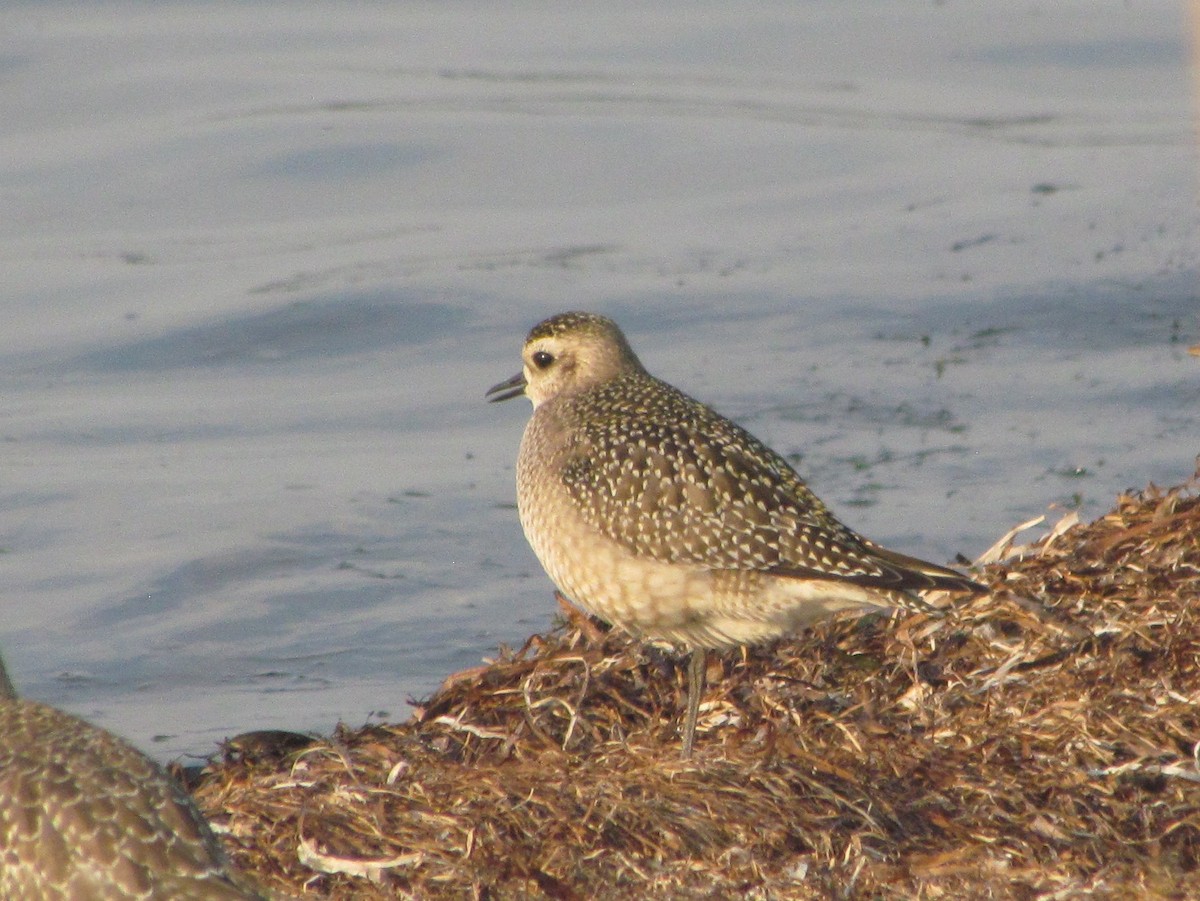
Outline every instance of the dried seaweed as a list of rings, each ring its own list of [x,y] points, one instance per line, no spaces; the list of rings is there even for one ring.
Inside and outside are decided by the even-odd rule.
[[[677,729],[686,680],[673,654],[630,641],[569,609],[557,627],[482,667],[453,676],[404,723],[340,730],[331,738],[282,754],[231,753],[208,768],[196,793],[203,810],[222,828],[232,856],[269,886],[301,896],[329,898],[952,898],[1199,897],[1200,877],[1200,481],[1176,488],[1125,493],[1111,512],[1087,526],[1070,520],[1024,548],[1007,535],[978,574],[992,593],[930,613],[838,618],[770,646],[711,656],[694,760],[681,761]]]

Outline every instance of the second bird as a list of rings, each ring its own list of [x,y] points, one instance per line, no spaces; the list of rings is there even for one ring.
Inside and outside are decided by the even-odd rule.
[[[927,590],[982,591],[982,587],[958,572],[882,548],[840,523],[785,460],[742,428],[646,371],[616,324],[603,316],[571,311],[536,324],[524,342],[522,372],[486,392],[493,402],[526,394],[535,408],[522,440],[516,469],[519,518],[534,552],[556,586],[581,607],[609,623],[643,638],[665,640],[691,653],[682,754],[691,755],[704,673],[705,651],[768,641],[844,609],[927,608],[914,593]]]

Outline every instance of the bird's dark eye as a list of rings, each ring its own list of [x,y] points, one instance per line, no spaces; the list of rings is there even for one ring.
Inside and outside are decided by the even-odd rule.
[[[544,351],[538,351],[533,354],[532,359],[533,363],[540,369],[546,369],[553,363],[555,358],[551,353]]]

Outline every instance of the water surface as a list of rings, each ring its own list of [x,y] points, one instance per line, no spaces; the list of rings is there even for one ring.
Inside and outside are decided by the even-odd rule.
[[[1198,338],[1196,164],[1183,5],[1009,7],[875,5],[585,6],[418,4],[381,8],[324,4],[15,4],[0,41],[3,310],[0,518],[1,642],[22,689],[120,732],[160,757],[211,751],[215,741],[250,728],[316,729],[406,713],[406,699],[551,622],[551,587],[522,539],[514,508],[513,465],[527,404],[485,405],[483,390],[516,371],[523,332],[546,314],[582,307],[617,317],[650,369],[737,419],[790,458],[847,523],[889,546],[941,561],[978,554],[1013,524],[1043,513],[1101,514],[1121,488],[1186,479],[1200,450],[1200,361],[1185,352]]]

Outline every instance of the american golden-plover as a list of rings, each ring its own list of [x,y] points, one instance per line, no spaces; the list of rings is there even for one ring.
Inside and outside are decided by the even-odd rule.
[[[526,394],[535,409],[522,438],[517,465],[518,511],[525,535],[555,586],[588,612],[639,637],[667,641],[689,653],[687,709],[681,744],[685,758],[691,755],[705,668],[705,651],[761,642],[779,637],[840,610],[880,608],[929,609],[913,592],[938,589],[977,592],[983,587],[956,571],[879,547],[839,522],[786,461],[739,426],[646,371],[614,321],[596,314],[569,312],[544,320],[530,331],[523,347],[523,372],[491,388],[486,396],[495,402]]]
[[[235,876],[214,834],[181,786],[156,764],[124,740],[53,707],[17,698],[0,660],[0,898],[47,901],[262,901],[266,898]]]

